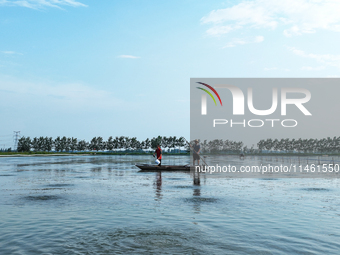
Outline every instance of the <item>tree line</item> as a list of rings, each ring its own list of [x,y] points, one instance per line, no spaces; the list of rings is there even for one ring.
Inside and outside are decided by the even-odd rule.
[[[329,137],[321,139],[279,139],[264,139],[260,140],[257,144],[257,148],[252,147],[243,146],[243,142],[232,141],[228,140],[217,139],[210,141],[204,140],[201,144],[201,149],[203,153],[217,153],[221,152],[244,153],[261,153],[265,150],[271,152],[291,153],[295,152],[302,153],[340,153],[340,137]]]
[[[86,150],[97,151],[105,151],[103,150],[114,151],[129,150],[138,151],[155,149],[159,143],[162,148],[174,149],[176,148],[180,149],[184,147],[187,148],[185,140],[183,137],[170,136],[170,137],[161,136],[155,137],[151,139],[147,138],[146,140],[140,141],[135,137],[117,136],[114,139],[111,135],[106,141],[101,136],[93,137],[90,142],[72,137],[58,137],[54,139],[51,137],[34,137],[33,139],[23,136],[18,140],[17,151],[19,152],[40,151],[44,151],[48,152],[52,151],[61,152],[88,151]]]
[[[280,140],[276,139],[272,139],[260,140],[257,144],[259,151],[266,150],[271,151],[288,152],[292,152],[297,151],[295,152],[312,153],[321,153],[340,152],[340,137],[329,137],[321,139],[282,139]]]
[[[257,144],[257,148],[254,148],[254,145],[249,148],[247,146],[243,146],[243,142],[240,142],[228,140],[217,139],[210,141],[205,140],[199,144],[201,144],[201,149],[202,153],[247,153],[251,154],[256,153],[261,153],[265,150],[270,152],[291,153],[295,152],[302,153],[340,153],[340,137],[334,137],[332,138],[328,137],[321,139],[279,139],[264,139],[260,140]]]
[[[29,137],[21,137],[18,141],[17,149],[19,152],[40,151],[72,152],[77,151],[138,151],[155,149],[159,143],[163,150],[167,148],[169,149],[184,148],[189,151],[189,147],[183,137],[169,136],[171,137],[160,136],[140,141],[135,137],[116,136],[114,139],[111,135],[106,141],[101,137],[93,137],[90,142],[72,137],[70,138],[57,136],[57,138],[47,137],[36,137],[32,139]],[[288,152],[311,153],[340,153],[340,137],[327,138],[321,139],[271,139],[262,139],[257,144],[257,148],[244,146],[242,142],[228,140],[216,139],[209,141],[205,140],[200,142],[202,153],[238,153],[242,152],[247,153],[260,153],[264,151],[279,152],[288,153]],[[195,143],[191,141],[192,146]]]
[[[215,139],[210,141],[204,140],[204,141],[200,143],[202,153],[213,153],[226,152],[237,153],[241,151],[242,151],[243,143],[244,142],[239,142],[228,140],[219,139]]]

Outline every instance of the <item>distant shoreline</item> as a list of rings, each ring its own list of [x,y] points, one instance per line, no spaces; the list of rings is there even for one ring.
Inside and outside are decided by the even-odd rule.
[[[152,152],[147,153],[133,152],[78,152],[80,153],[74,152],[63,152],[61,153],[45,152],[0,152],[0,157],[36,157],[59,156],[106,156],[113,155],[122,156],[126,155],[131,156],[152,155]],[[298,157],[302,156],[307,157],[305,156],[316,157],[329,157],[340,156],[340,153],[332,154],[323,154],[301,153],[256,153],[252,154],[245,154],[245,157],[257,156],[268,157]],[[202,157],[208,156],[207,157],[215,155],[218,156],[239,156],[239,153],[230,153],[228,154],[201,154]],[[171,156],[190,156],[190,153],[168,153],[166,152],[162,155]]]
[[[99,156],[118,155],[122,156],[127,155],[131,156],[133,155],[137,156],[144,155],[151,155],[154,153],[150,153],[122,152],[87,152],[75,153],[77,152],[71,153],[66,153],[68,152],[63,153],[43,152],[32,152],[28,153],[12,152],[0,152],[0,157],[37,157],[58,156]],[[163,153],[163,155],[188,156],[191,153]]]
[[[0,157],[39,157],[56,156],[86,156],[91,154],[0,154]]]

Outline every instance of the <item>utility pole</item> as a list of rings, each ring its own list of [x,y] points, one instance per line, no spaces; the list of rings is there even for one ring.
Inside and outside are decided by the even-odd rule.
[[[13,150],[16,151],[17,151],[18,139],[20,136],[20,131],[14,131],[13,137],[14,139],[14,146]]]

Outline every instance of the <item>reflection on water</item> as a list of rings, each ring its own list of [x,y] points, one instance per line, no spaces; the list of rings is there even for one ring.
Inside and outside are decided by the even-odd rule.
[[[108,156],[0,158],[0,254],[338,254],[339,249],[340,205],[339,201],[340,183],[339,179],[294,179],[266,178],[250,179],[208,178],[205,174],[178,172],[150,172],[140,173],[134,165],[138,163],[150,163],[150,156],[127,156]],[[190,161],[189,157],[183,156],[168,160],[184,165]],[[249,163],[250,158],[246,158],[243,162]]]
[[[324,188],[304,188],[301,190],[312,191],[330,191],[330,189]]]
[[[62,183],[58,183],[56,184],[48,184],[48,186],[53,187],[65,187],[74,186],[74,184],[68,184]]]
[[[200,173],[198,172],[194,172],[192,173],[193,179],[193,185],[198,185],[199,187],[200,183]]]
[[[61,198],[60,196],[50,195],[42,195],[38,196],[28,196],[24,197],[24,199],[32,201],[53,200],[59,199]]]
[[[194,171],[193,176],[193,183],[194,187],[193,192],[193,198],[199,198],[201,196],[200,181],[200,174],[199,172],[195,173]],[[194,209],[195,213],[200,213],[201,206],[200,203],[195,203],[194,205]]]
[[[156,201],[160,201],[162,198],[162,174],[161,172],[157,172],[156,174],[155,183],[154,181],[155,189],[155,199]]]

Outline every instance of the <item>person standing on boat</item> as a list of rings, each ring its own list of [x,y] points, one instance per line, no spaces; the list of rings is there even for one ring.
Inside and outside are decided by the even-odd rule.
[[[157,148],[154,153],[153,155],[154,157],[156,153],[157,159],[161,162],[157,165],[160,166],[161,166],[162,155],[162,151],[159,144],[158,143]]]
[[[195,160],[197,160],[199,166],[200,162],[200,158],[199,154],[201,149],[199,143],[198,138],[197,140],[196,138],[195,143],[193,146],[193,165],[195,165]]]

